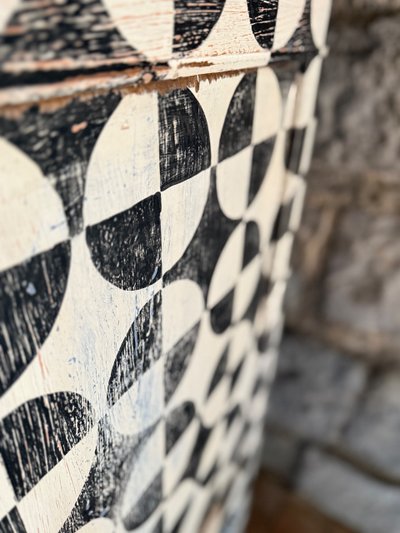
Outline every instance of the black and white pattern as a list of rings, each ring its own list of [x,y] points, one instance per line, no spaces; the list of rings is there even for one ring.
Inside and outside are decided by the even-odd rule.
[[[153,0],[146,2],[138,0],[50,0],[43,2],[33,0],[3,0],[0,15],[0,88],[23,83],[31,84],[57,82],[76,76],[95,74],[100,76],[86,82],[95,85],[101,83],[101,72],[114,72],[114,78],[123,83],[127,78],[146,82],[156,79],[172,79],[183,76],[259,67],[288,55],[301,61],[316,55],[318,49],[323,49],[329,15],[330,0]],[[68,92],[68,83],[63,90]]]
[[[251,481],[258,464],[258,450],[282,320],[281,303],[289,271],[288,260],[294,231],[298,225],[304,189],[302,174],[307,170],[314,127],[312,100],[320,65],[317,57],[303,75],[279,79],[270,68],[201,83],[197,90],[179,88],[166,93],[116,94],[74,100],[48,113],[32,105],[18,117],[0,116],[0,176],[2,212],[0,228],[0,328],[0,531],[81,533],[124,531],[151,532],[240,531],[245,517]]]

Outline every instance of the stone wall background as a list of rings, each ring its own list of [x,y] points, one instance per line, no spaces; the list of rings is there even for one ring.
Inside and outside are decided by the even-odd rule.
[[[298,236],[293,257],[294,274],[286,298],[287,323],[276,380],[271,397],[263,462],[266,468],[322,511],[361,533],[399,533],[400,529],[400,0],[335,0],[329,41],[330,55],[325,64],[318,107],[319,129],[302,226]]]

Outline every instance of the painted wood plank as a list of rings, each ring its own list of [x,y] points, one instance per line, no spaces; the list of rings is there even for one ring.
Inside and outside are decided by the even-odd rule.
[[[324,48],[324,39],[329,13],[330,0],[154,0],[146,2],[142,0],[3,0],[0,13],[0,105],[72,94],[90,89],[119,87],[128,84],[144,84],[159,80],[171,80],[179,78],[244,70],[284,61],[305,62]]]

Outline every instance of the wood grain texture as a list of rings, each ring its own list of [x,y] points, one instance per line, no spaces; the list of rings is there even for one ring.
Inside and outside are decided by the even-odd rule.
[[[242,532],[250,499],[250,485],[258,467],[262,428],[282,325],[282,302],[289,271],[289,253],[299,221],[315,123],[314,105],[323,48],[316,48],[312,25],[316,7],[328,4],[321,0],[6,0],[0,21],[3,26],[0,49],[0,267],[0,531],[26,533],[128,533]]]
[[[313,122],[313,107],[300,99],[314,93],[300,88],[314,79],[312,62],[304,75],[278,76],[271,67],[214,80],[202,79],[194,90],[184,86],[167,92],[116,91],[27,107],[17,115],[0,111],[0,416],[0,531],[28,533],[118,533],[151,531],[165,533],[241,531],[249,499],[250,482],[258,466],[258,449],[282,320],[281,303],[289,269],[287,261],[304,194],[304,179],[297,173]],[[297,118],[297,103],[311,113]]]
[[[3,0],[0,22],[0,105],[75,94],[87,90],[146,84],[150,82],[257,68],[271,62],[294,61],[304,64],[323,47],[331,0],[185,0],[153,0],[147,3],[140,0]]]

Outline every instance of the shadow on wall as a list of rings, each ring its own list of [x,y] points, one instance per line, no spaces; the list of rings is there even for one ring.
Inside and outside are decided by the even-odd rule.
[[[319,130],[304,214],[292,261],[294,273],[286,298],[287,331],[284,338],[276,380],[271,397],[263,458],[264,472],[258,481],[249,533],[265,532],[319,533],[348,531],[347,527],[359,533],[398,533],[400,529],[400,246],[397,241],[400,230],[400,0],[336,0],[330,38],[331,53],[325,64],[319,103]]]

